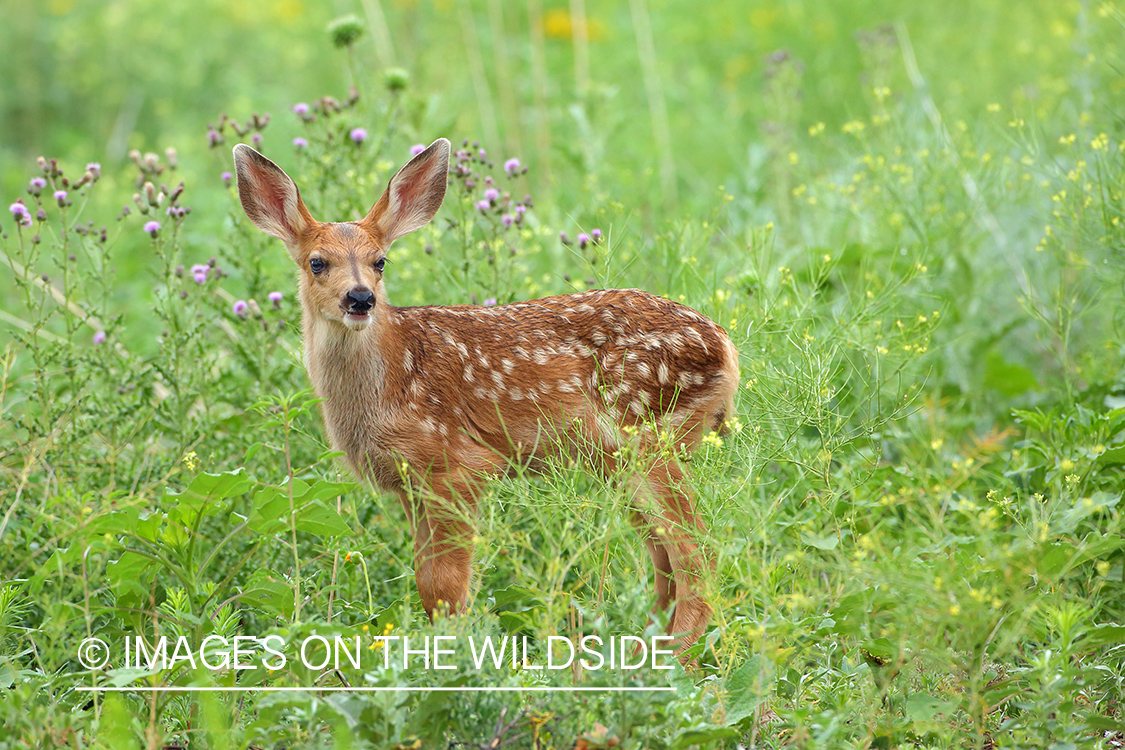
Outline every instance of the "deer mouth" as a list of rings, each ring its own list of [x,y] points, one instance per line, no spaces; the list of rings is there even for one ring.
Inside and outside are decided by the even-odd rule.
[[[369,311],[364,311],[346,310],[342,317],[342,321],[346,327],[356,330],[361,330],[367,327],[371,323],[372,317]]]

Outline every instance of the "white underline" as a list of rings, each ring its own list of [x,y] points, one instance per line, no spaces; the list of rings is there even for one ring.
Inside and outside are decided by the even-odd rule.
[[[459,687],[440,686],[432,687],[407,686],[401,687],[388,686],[368,687],[259,687],[253,686],[237,687],[187,686],[134,686],[116,687],[112,686],[98,687],[78,686],[76,690],[82,692],[313,692],[388,692],[395,691],[418,692],[615,692],[663,692],[674,691],[675,687],[589,687],[537,686],[515,687],[506,686],[486,687],[463,686]]]

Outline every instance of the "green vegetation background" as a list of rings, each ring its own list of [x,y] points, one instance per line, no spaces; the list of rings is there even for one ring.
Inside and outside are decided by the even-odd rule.
[[[5,259],[0,291],[0,746],[444,747],[452,743],[538,747],[1120,747],[1122,735],[1125,410],[1121,11],[1103,2],[734,2],[403,0],[154,3],[0,1],[0,203]],[[472,145],[475,189],[457,180],[436,223],[393,247],[386,284],[396,304],[502,302],[599,286],[638,286],[697,307],[727,327],[743,355],[738,430],[710,440],[689,464],[717,570],[709,595],[717,614],[695,671],[673,675],[674,694],[429,693],[192,695],[79,693],[90,684],[221,685],[501,686],[670,684],[661,674],[567,673],[383,670],[211,672],[188,668],[91,673],[77,662],[77,643],[94,634],[115,645],[126,636],[359,635],[374,654],[387,633],[568,635],[640,632],[650,606],[648,561],[626,520],[627,498],[572,467],[496,481],[481,511],[475,600],[471,615],[431,626],[421,616],[410,573],[411,547],[397,503],[350,484],[327,447],[303,371],[292,270],[281,248],[247,225],[222,174],[231,169],[230,146],[252,138],[297,180],[318,219],[350,219],[365,211],[413,145],[443,136]],[[476,208],[486,174],[508,195],[483,212]],[[510,178],[502,164],[515,156],[529,171]],[[18,199],[29,210],[26,227],[6,208]],[[605,239],[582,246],[576,237],[597,227]],[[531,206],[523,221],[507,226],[517,203]]]

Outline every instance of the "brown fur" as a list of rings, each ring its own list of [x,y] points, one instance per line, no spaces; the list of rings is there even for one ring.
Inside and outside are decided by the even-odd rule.
[[[320,398],[329,439],[357,474],[400,496],[415,539],[416,581],[426,612],[464,610],[469,596],[473,522],[478,494],[486,478],[518,463],[533,466],[557,456],[580,458],[605,475],[634,470],[639,497],[633,512],[655,567],[656,608],[675,606],[670,625],[681,653],[702,633],[711,613],[700,592],[708,566],[697,542],[703,528],[684,483],[683,470],[661,441],[691,451],[731,413],[739,377],[737,352],[722,328],[688,307],[636,290],[598,290],[494,307],[461,306],[397,308],[388,304],[378,263],[394,239],[427,223],[437,211],[445,191],[449,144],[442,138],[402,169],[363,221],[351,223],[319,223],[311,218],[291,180],[278,167],[243,144],[234,149],[240,194],[247,215],[261,229],[282,239],[301,270],[299,285],[308,373]],[[373,290],[375,304],[365,316],[347,316],[351,290]],[[640,442],[637,463],[618,467],[618,450],[631,441]],[[314,256],[327,266],[319,275],[309,269]]]

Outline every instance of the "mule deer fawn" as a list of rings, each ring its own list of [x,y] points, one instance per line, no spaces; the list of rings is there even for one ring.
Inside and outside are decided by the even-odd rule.
[[[384,289],[384,259],[392,241],[429,223],[442,204],[448,181],[449,140],[439,139],[399,170],[367,215],[356,222],[319,223],[308,212],[293,181],[278,166],[244,144],[234,148],[239,194],[245,214],[261,230],[283,241],[298,269],[306,366],[321,405],[330,440],[357,475],[399,496],[414,535],[416,585],[427,614],[464,611],[470,591],[474,507],[484,481],[514,463],[534,466],[555,455],[581,459],[606,477],[628,469],[637,494],[630,508],[654,564],[656,609],[674,606],[669,625],[679,655],[702,634],[712,611],[701,595],[702,580],[709,567],[697,541],[702,529],[674,451],[660,450],[661,436],[690,451],[708,431],[720,429],[731,414],[739,376],[738,355],[724,329],[690,308],[637,290],[590,291],[492,307],[464,306],[393,307]],[[622,467],[620,448],[639,435],[638,457]]]

